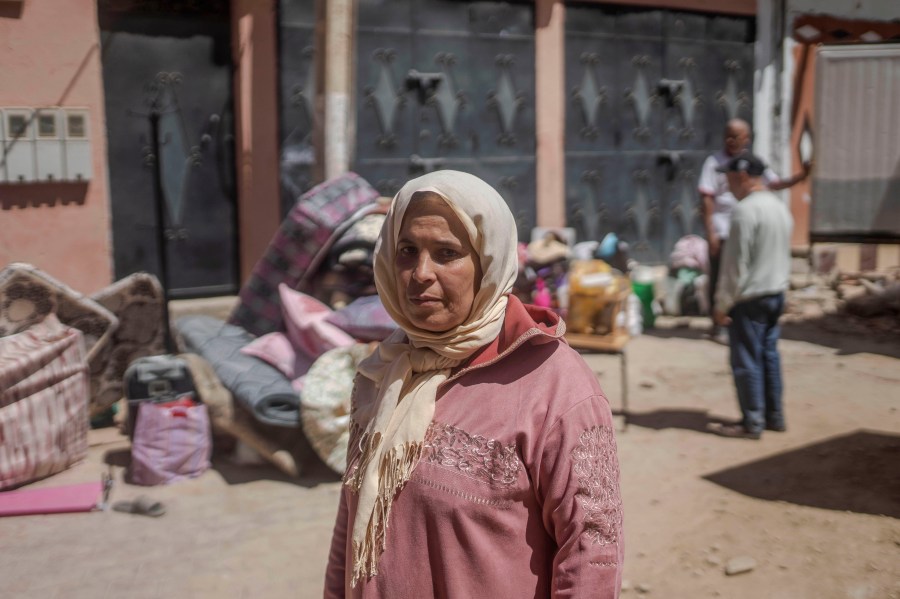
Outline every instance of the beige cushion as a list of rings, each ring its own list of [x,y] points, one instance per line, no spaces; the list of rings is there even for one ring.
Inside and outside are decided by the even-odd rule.
[[[118,320],[111,312],[95,301],[76,291],[30,264],[20,263],[11,263],[0,272],[0,337],[18,333],[43,320],[49,314],[55,314],[60,322],[82,332],[86,346],[88,363],[92,361],[111,341],[112,335],[118,325]]]
[[[163,327],[164,309],[162,288],[156,276],[146,273],[134,273],[93,294],[92,299],[115,315],[120,325],[113,331],[111,341],[96,356],[91,362],[91,416],[101,413],[123,397],[124,393],[123,379],[126,368],[138,357],[166,354]]]

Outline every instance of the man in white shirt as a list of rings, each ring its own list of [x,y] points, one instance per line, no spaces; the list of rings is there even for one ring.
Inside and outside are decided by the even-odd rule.
[[[719,169],[726,177],[731,191],[737,202],[732,212],[728,240],[722,252],[720,278],[714,305],[714,321],[721,326],[728,326],[732,370],[743,419],[740,424],[724,425],[716,431],[723,436],[759,439],[763,430],[786,431],[782,399],[782,377],[777,343],[780,333],[778,321],[784,307],[784,293],[788,288],[791,266],[790,244],[793,221],[790,212],[781,200],[768,190],[764,179],[765,163],[748,151],[736,156]]]
[[[750,125],[742,119],[731,119],[726,125],[724,133],[724,148],[709,156],[702,166],[698,188],[702,201],[704,221],[709,247],[709,293],[710,305],[713,305],[719,276],[721,251],[729,235],[731,214],[737,201],[729,189],[725,174],[717,170],[725,165],[733,158],[748,148],[751,135]],[[782,180],[767,166],[760,177],[768,189],[774,191],[788,188],[807,178],[809,171],[809,165],[804,165],[803,172],[788,179]],[[720,343],[727,344],[727,335],[714,324],[711,337]]]

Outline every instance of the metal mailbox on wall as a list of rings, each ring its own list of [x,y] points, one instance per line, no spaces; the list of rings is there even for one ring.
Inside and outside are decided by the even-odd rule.
[[[35,133],[35,152],[36,180],[41,181],[59,181],[65,179],[62,133],[62,115],[60,110],[56,108],[40,108],[35,113],[34,125]]]
[[[0,108],[0,182],[11,183],[86,181],[91,179],[92,169],[92,157],[88,113],[87,109],[50,107],[28,108]]]
[[[5,144],[6,152],[5,159],[7,182],[31,182],[35,180],[34,134],[33,117],[33,110],[29,108],[4,108],[2,112],[5,132],[7,139]]]
[[[66,179],[72,181],[85,181],[91,179],[92,167],[91,146],[89,132],[89,119],[87,109],[65,109],[64,154]]]

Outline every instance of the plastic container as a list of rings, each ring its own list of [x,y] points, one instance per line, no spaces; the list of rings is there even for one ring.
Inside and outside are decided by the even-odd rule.
[[[635,294],[641,302],[641,309],[644,328],[653,328],[655,321],[655,317],[652,305],[654,297],[654,288],[652,283],[641,283],[633,280],[632,285]]]
[[[536,290],[533,301],[534,305],[541,307],[550,308],[552,305],[552,298],[549,289],[547,289],[543,279],[536,279]]]
[[[655,315],[653,307],[655,282],[655,277],[652,269],[644,266],[638,266],[632,272],[632,288],[641,303],[643,322],[643,329],[653,328],[655,321]]]

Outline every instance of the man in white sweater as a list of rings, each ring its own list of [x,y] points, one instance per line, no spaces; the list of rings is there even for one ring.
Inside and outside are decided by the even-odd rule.
[[[729,236],[722,255],[720,278],[715,298],[714,320],[720,326],[729,326],[731,365],[743,419],[739,424],[721,426],[716,432],[725,436],[759,440],[763,430],[786,431],[782,399],[782,377],[777,343],[780,332],[778,321],[784,307],[784,293],[788,288],[790,272],[790,243],[793,221],[789,211],[782,201],[768,190],[763,177],[766,167],[762,160],[748,151],[738,154],[719,168],[727,177],[730,190],[738,202],[732,213]]]
[[[713,305],[718,281],[722,251],[729,237],[731,214],[738,201],[730,191],[726,176],[719,170],[734,157],[747,150],[751,137],[751,127],[744,119],[735,118],[727,122],[724,131],[723,148],[707,157],[702,166],[698,186],[709,249],[709,278],[710,304]],[[811,165],[805,162],[802,171],[789,178],[782,179],[768,167],[762,172],[762,179],[769,190],[776,191],[790,188],[808,177]],[[724,344],[729,344],[724,329],[714,324],[709,336],[715,341]]]

